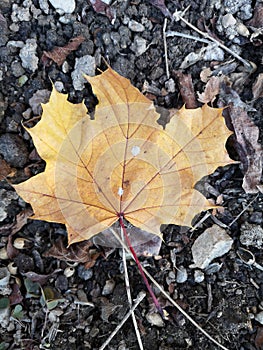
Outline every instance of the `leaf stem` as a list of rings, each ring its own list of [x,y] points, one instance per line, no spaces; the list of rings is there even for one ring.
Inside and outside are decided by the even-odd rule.
[[[143,268],[132,246],[125,227],[122,216],[119,216],[119,222],[124,234],[125,239],[129,248],[139,269],[140,273],[149,292],[158,311],[163,318],[164,316],[164,314],[162,309],[151,287],[143,270]]]

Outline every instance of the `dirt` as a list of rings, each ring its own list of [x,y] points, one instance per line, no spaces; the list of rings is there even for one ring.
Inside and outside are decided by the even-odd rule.
[[[37,122],[38,111],[30,100],[38,90],[51,90],[51,81],[57,83],[73,102],[79,102],[83,99],[91,112],[97,102],[88,85],[77,91],[73,88],[72,73],[77,58],[89,55],[95,58],[96,69],[104,70],[109,65],[119,73],[126,77],[158,106],[168,109],[181,107],[184,102],[174,72],[179,69],[188,54],[197,53],[208,44],[176,36],[167,38],[170,79],[166,75],[163,35],[164,15],[155,5],[159,1],[116,1],[112,6],[116,12],[115,21],[102,14],[96,13],[88,1],[76,0],[75,11],[64,17],[56,11],[48,0],[1,0],[0,7],[0,157],[14,170],[9,180],[0,179],[0,248],[5,249],[9,238],[9,258],[0,259],[0,268],[13,264],[17,269],[10,278],[9,286],[12,291],[8,308],[2,305],[9,292],[0,299],[0,349],[98,349],[120,322],[129,309],[126,293],[121,254],[117,249],[110,251],[106,248],[92,246],[93,252],[98,253],[94,259],[84,263],[78,255],[73,263],[49,257],[45,254],[60,236],[66,242],[66,232],[63,225],[31,220],[10,237],[18,214],[30,207],[17,196],[9,182],[18,183],[44,170],[45,165],[36,152],[32,141],[22,125],[31,126]],[[232,248],[227,254],[214,260],[201,274],[204,280],[197,282],[196,269],[188,267],[193,264],[191,248],[196,238],[215,223],[211,216],[193,232],[186,228],[170,225],[164,230],[164,240],[158,257],[141,258],[142,263],[152,275],[181,307],[214,338],[229,350],[263,350],[263,316],[259,314],[263,308],[263,270],[253,265],[246,264],[251,255],[240,248],[248,249],[259,265],[263,265],[262,242],[258,244],[263,222],[263,194],[246,194],[242,187],[243,174],[239,163],[218,170],[203,180],[201,187],[208,198],[216,199],[221,196],[225,210],[216,216],[233,240]],[[253,61],[257,68],[244,79],[244,65],[227,53],[211,51],[216,57],[200,59],[182,71],[191,75],[195,93],[203,92],[206,84],[200,80],[200,73],[206,68],[228,65],[233,58],[236,64],[233,71],[227,75],[246,107],[249,116],[259,128],[261,145],[262,141],[263,96],[254,98],[252,88],[258,75],[263,71],[262,60],[263,48],[260,34],[253,43],[250,38],[261,18],[248,25],[261,2],[248,0],[230,1],[165,1],[170,13],[190,7],[183,17],[193,24],[207,31],[248,61]],[[135,311],[145,350],[197,349],[204,350],[220,349],[198,330],[154,288],[155,293],[161,305],[169,315],[159,326],[150,323],[146,316],[155,312],[153,303],[149,294]],[[79,34],[85,38],[81,45],[68,55],[63,66],[41,60],[44,51],[50,51],[56,46],[63,46]],[[108,345],[109,350],[139,349],[131,318],[129,319]],[[135,264],[128,259],[128,268],[133,299],[146,288]],[[175,31],[200,37],[182,21],[168,18],[166,31]],[[224,22],[230,15],[249,30],[249,36],[242,35]],[[239,236],[246,234],[246,224],[252,224],[257,236],[246,245],[242,244]],[[178,265],[184,267],[187,273],[186,281],[179,283],[176,278]],[[11,245],[19,238],[24,238],[24,249],[16,249]],[[229,152],[234,158],[238,157],[235,143],[229,142]],[[137,31],[131,30],[131,19],[144,26]],[[22,314],[15,314],[16,305],[22,305]],[[220,102],[220,96],[212,104],[216,107]],[[235,77],[231,73],[240,74],[241,82]],[[21,56],[21,51],[26,45],[26,52]],[[194,221],[199,223],[203,213]],[[35,282],[30,282],[27,272]],[[176,255],[176,267],[172,264]],[[39,284],[44,292],[44,299]]]

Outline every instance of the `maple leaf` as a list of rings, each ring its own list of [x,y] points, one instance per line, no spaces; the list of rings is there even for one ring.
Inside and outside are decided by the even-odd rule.
[[[49,102],[43,106],[43,115],[39,123],[28,131],[32,137],[39,154],[46,162],[45,171],[20,184],[14,186],[20,196],[32,205],[34,213],[33,219],[64,223],[68,231],[69,244],[88,239],[107,228],[122,217],[139,228],[160,236],[160,224],[172,224],[191,226],[191,222],[195,214],[212,207],[205,197],[194,188],[195,183],[204,176],[212,172],[219,166],[223,166],[232,162],[225,149],[225,141],[231,133],[225,125],[221,109],[213,109],[206,105],[201,108],[193,109],[182,108],[171,119],[165,130],[157,123],[159,116],[152,103],[133,86],[128,79],[122,77],[109,68],[99,76],[85,78],[90,82],[99,102],[96,111],[95,120],[91,120],[84,104],[73,104],[67,101],[67,95],[62,94],[53,89]]]

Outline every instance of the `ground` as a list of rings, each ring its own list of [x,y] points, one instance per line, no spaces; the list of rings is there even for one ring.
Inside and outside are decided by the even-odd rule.
[[[255,93],[255,83],[262,70],[262,25],[262,2],[247,0],[230,1],[226,0],[166,1],[167,8],[158,6],[163,1],[151,0],[117,1],[107,9],[97,0],[94,8],[87,0],[65,1],[60,5],[70,13],[64,14],[55,8],[55,0],[2,0],[0,4],[0,155],[1,177],[5,166],[12,168],[8,178],[0,179],[0,230],[1,266],[0,285],[3,296],[0,301],[0,349],[99,349],[128,311],[122,259],[118,250],[84,244],[71,250],[71,262],[45,254],[60,237],[66,246],[66,231],[63,225],[30,220],[24,225],[14,225],[22,222],[30,207],[16,195],[10,183],[19,183],[44,170],[45,164],[38,155],[30,137],[21,124],[31,127],[39,118],[39,102],[45,102],[53,80],[56,87],[69,94],[69,99],[75,103],[84,99],[89,111],[95,108],[96,100],[88,84],[82,87],[76,69],[76,61],[85,55],[86,65],[97,67],[96,74],[106,69],[106,62],[120,74],[130,79],[132,83],[158,106],[166,109],[179,108],[185,103],[189,103],[178,83],[178,70],[190,75],[193,83],[195,103],[199,106],[198,95],[204,91],[207,82],[199,74],[209,67],[216,77],[224,74],[224,81],[218,96],[211,102],[214,107],[232,104],[226,92],[226,85],[230,86],[242,101],[250,119],[259,127],[259,143],[256,152],[261,152],[263,92]],[[181,307],[215,339],[229,350],[263,350],[263,290],[262,217],[263,197],[261,192],[245,193],[243,186],[243,162],[221,168],[203,180],[200,187],[209,199],[220,200],[224,210],[200,223],[203,213],[195,220],[199,225],[196,230],[171,225],[165,228],[163,244],[157,257],[140,258],[143,265]],[[155,309],[149,294],[135,311],[145,350],[197,349],[204,350],[220,349],[198,330],[153,287],[159,302],[169,315],[163,322],[149,321]],[[192,268],[193,260],[191,248],[198,236],[215,223],[221,225],[233,240],[231,251],[215,259],[204,271]],[[181,20],[172,20],[170,14],[186,9],[190,7],[183,16],[190,23],[214,37],[233,51],[254,64],[254,71],[250,70],[239,60],[229,53],[215,47],[200,56],[200,50],[209,44],[172,34],[174,31],[201,37]],[[129,319],[109,344],[108,349],[139,349],[131,318]],[[82,35],[81,42],[64,59],[62,65],[55,63],[44,52],[67,45],[71,39]],[[135,264],[128,259],[128,268],[133,299],[146,288]],[[236,142],[232,139],[227,147],[233,159],[240,160]],[[166,14],[167,18],[167,55],[164,50],[163,29]],[[183,283],[178,276],[177,266],[185,267],[187,275]],[[260,266],[245,264],[251,257],[250,252]],[[68,252],[60,246],[60,256]],[[257,141],[253,135],[252,152]],[[89,250],[91,262],[85,262]],[[196,58],[185,59],[191,52]],[[12,277],[3,268],[8,266]],[[195,276],[198,270],[201,281]],[[171,75],[168,80],[167,66]]]

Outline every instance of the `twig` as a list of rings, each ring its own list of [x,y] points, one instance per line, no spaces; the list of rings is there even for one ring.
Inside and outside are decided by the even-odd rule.
[[[131,295],[129,278],[128,274],[126,258],[126,251],[124,247],[122,245],[122,254],[124,271],[125,279],[126,290],[129,306],[131,310],[132,308],[132,299]],[[136,318],[134,312],[132,312],[131,315],[133,322],[134,327],[138,343],[140,350],[144,350],[140,334]],[[123,242],[124,240],[124,234],[122,226],[120,226],[121,234],[121,238]]]
[[[164,19],[163,32],[163,39],[164,49],[165,61],[166,71],[167,79],[171,78],[170,77],[169,67],[168,58],[167,47],[166,34],[167,22],[167,18]]]
[[[259,192],[254,199],[241,211],[238,215],[228,226],[229,227],[231,227],[239,218],[249,207],[258,197],[259,196]]]
[[[186,20],[183,16],[185,12],[189,9],[190,5],[182,12],[180,11],[176,11],[173,15],[175,19],[175,21],[179,21],[181,20],[183,22],[192,29],[198,33],[206,39],[208,39],[214,42],[215,43],[224,50],[233,56],[240,61],[249,72],[252,72],[254,69],[253,65],[240,56],[230,49],[216,39],[212,37],[208,34],[203,32]]]
[[[135,303],[133,306],[126,315],[125,315],[123,319],[120,323],[111,334],[108,338],[99,349],[100,350],[104,350],[107,345],[109,344],[112,339],[118,332],[124,324],[132,314],[137,307],[144,298],[146,295],[146,293],[141,291],[135,301]]]
[[[171,37],[176,36],[184,38],[189,39],[196,41],[202,42],[208,44],[212,43],[209,40],[200,38],[192,35],[186,34],[180,32],[174,31],[167,31],[166,33],[166,37]]]
[[[219,343],[211,336],[193,319],[184,311],[180,305],[175,302],[170,296],[161,286],[151,275],[146,269],[142,266],[143,271],[145,274],[153,283],[160,291],[183,315],[199,330],[210,340],[219,347],[224,350],[230,350]],[[128,253],[130,253],[130,250],[126,244],[122,241],[118,235],[114,232],[115,237],[117,238]],[[133,258],[135,261],[134,257]],[[103,349],[98,349],[101,350]]]

